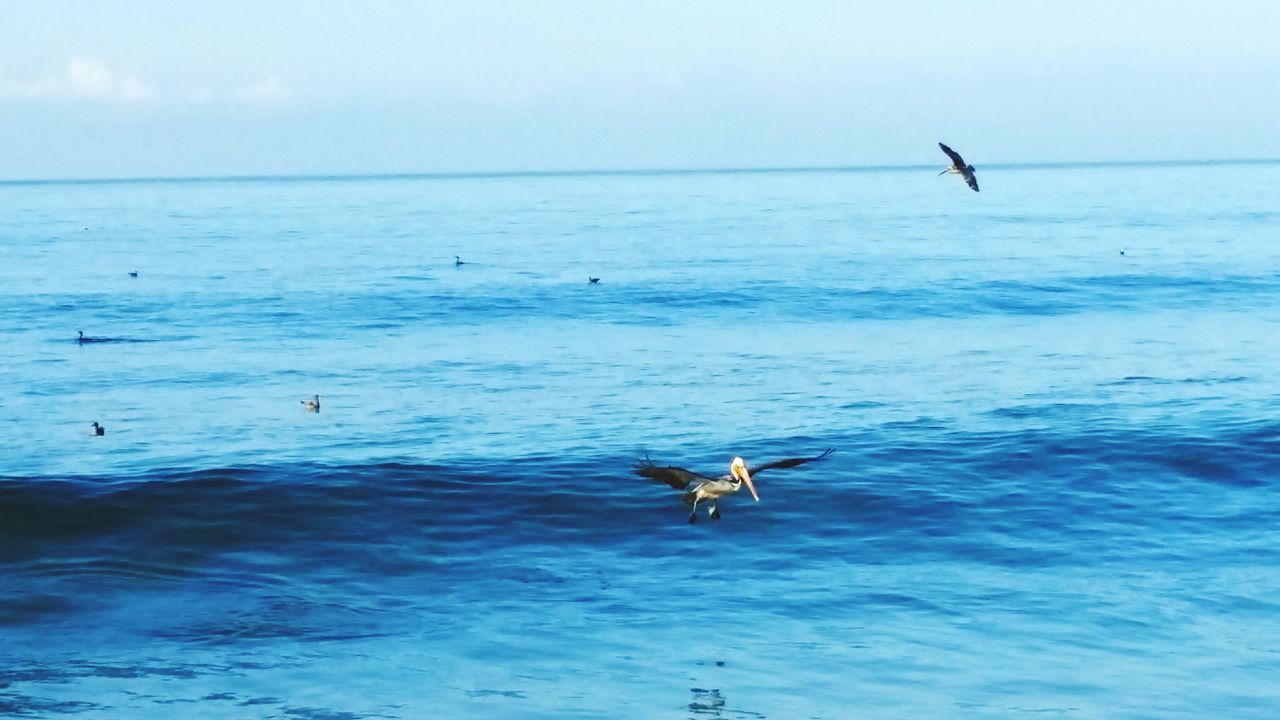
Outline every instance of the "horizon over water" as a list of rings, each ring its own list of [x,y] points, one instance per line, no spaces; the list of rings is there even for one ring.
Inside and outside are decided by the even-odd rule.
[[[977,165],[981,194],[939,171],[937,167],[441,174],[335,177],[0,181],[0,336],[6,341],[0,404],[0,716],[43,718],[901,718],[1272,718],[1280,701],[1273,679],[1280,666],[1280,477],[1280,245],[1276,241],[1280,161]],[[633,475],[642,457],[719,476],[737,454],[753,465],[831,448],[829,459],[757,477],[760,503],[744,492],[721,502],[722,519],[689,525],[677,491]],[[112,342],[77,344],[76,331]],[[320,413],[300,406],[318,393]]]
[[[500,169],[416,171],[361,171],[301,173],[88,176],[84,177],[0,178],[1,185],[152,183],[187,182],[301,182],[366,180],[522,178],[589,176],[663,175],[829,173],[914,171],[934,168],[945,163],[929,164],[865,164],[772,166],[760,165],[709,167],[687,167],[671,166],[616,168]],[[984,164],[983,169],[1006,170],[1026,170],[1141,167],[1164,167],[1234,165],[1263,165],[1280,164],[1280,158],[1254,157],[1217,157],[1197,159],[1186,158],[1097,160],[1009,161]]]

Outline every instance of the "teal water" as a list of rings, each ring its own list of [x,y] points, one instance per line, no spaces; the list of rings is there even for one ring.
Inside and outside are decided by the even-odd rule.
[[[1280,438],[1280,248],[1275,241],[1280,163],[979,168],[981,194],[926,169],[0,184],[0,438],[0,714],[21,717],[520,717],[1271,717],[1280,648],[1275,537]],[[829,460],[761,475],[759,504],[744,495],[724,501],[724,520],[688,525],[677,494],[631,473],[641,456],[719,475],[736,454],[753,464],[830,448]],[[304,413],[299,402],[319,393],[322,412]],[[76,331],[112,342],[76,344]]]

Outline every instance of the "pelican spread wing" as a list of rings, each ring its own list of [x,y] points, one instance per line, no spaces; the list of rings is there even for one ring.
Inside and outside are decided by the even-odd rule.
[[[718,478],[693,472],[684,468],[672,466],[658,466],[647,457],[637,464],[635,471],[638,475],[665,483],[675,489],[681,490],[698,483],[717,480]],[[765,463],[750,469],[750,473],[753,477],[766,470],[789,468],[815,461],[824,459],[834,452],[834,448],[830,448],[815,456],[783,459]]]
[[[958,168],[962,168],[966,167],[966,164],[960,155],[944,143],[939,142],[939,145],[942,150],[951,160],[954,166]]]
[[[793,458],[774,461],[757,466],[751,469],[751,474],[753,477],[766,470],[773,469],[782,469],[789,468],[814,461],[821,460],[825,458],[834,452],[834,448],[829,448],[819,455],[811,457]]]
[[[646,457],[646,458],[637,465],[635,471],[639,475],[657,481],[665,483],[675,489],[682,490],[691,485],[715,480],[715,478],[698,474],[682,468],[669,466],[665,467],[658,466]]]

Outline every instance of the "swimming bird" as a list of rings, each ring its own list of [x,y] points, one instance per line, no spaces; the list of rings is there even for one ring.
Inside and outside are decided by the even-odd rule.
[[[320,412],[320,403],[318,395],[314,395],[312,400],[300,401],[303,406],[304,410],[311,412]]]
[[[138,276],[138,272],[136,271],[129,271],[129,276],[133,278],[137,278]]]
[[[466,263],[460,259],[460,256],[455,255],[455,267],[460,266]]]
[[[100,343],[105,343],[112,342],[112,338],[86,337],[81,329],[78,332],[77,344]]]
[[[939,146],[952,162],[951,166],[939,173],[939,175],[946,174],[958,174],[962,175],[969,187],[978,193],[979,189],[975,174],[975,169],[972,165],[968,165],[959,154],[943,143],[939,142]]]
[[[589,276],[589,283],[592,284],[597,284],[601,281],[599,277],[593,277]]]
[[[104,427],[100,425],[97,421],[94,421],[91,426],[90,434],[94,436],[105,436],[105,431]]]
[[[638,464],[635,471],[638,475],[663,482],[678,490],[684,490],[683,501],[692,508],[688,521],[691,525],[697,522],[696,508],[699,502],[710,500],[711,506],[708,515],[716,521],[721,517],[718,507],[718,498],[738,492],[745,485],[758,503],[759,497],[751,477],[766,470],[788,468],[823,459],[830,455],[835,449],[828,449],[819,455],[811,457],[784,459],[763,464],[751,472],[742,457],[734,457],[730,464],[729,474],[714,478],[698,474],[679,467],[659,467],[646,458]]]

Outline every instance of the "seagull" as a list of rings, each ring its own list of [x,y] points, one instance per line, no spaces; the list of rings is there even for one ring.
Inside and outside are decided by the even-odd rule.
[[[942,150],[952,161],[952,165],[938,174],[958,174],[962,175],[969,187],[978,193],[979,187],[975,174],[975,169],[972,165],[968,165],[959,154],[943,143],[939,142],[939,145]]]
[[[708,515],[716,521],[721,517],[717,503],[719,498],[737,492],[745,485],[757,502],[759,498],[752,480],[752,475],[742,457],[734,457],[730,464],[729,474],[715,478],[698,474],[679,467],[658,467],[647,458],[634,469],[638,475],[663,482],[678,490],[684,490],[683,501],[692,508],[688,521],[691,525],[697,521],[696,509],[699,502],[708,500],[712,503]],[[765,470],[787,468],[827,458],[835,449],[829,449],[814,457],[784,459],[763,464],[753,472],[757,475]]]
[[[96,420],[91,424],[90,434],[94,436],[105,436],[105,431],[104,427],[100,425]]]
[[[312,400],[300,401],[303,406],[303,409],[310,412],[320,412],[320,403],[318,395],[314,395]]]
[[[601,281],[599,277],[593,277],[589,276],[589,283],[592,284],[597,284]]]

